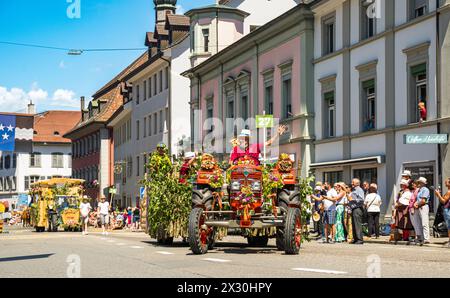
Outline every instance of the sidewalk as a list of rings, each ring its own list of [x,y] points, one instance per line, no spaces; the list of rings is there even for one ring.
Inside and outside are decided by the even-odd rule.
[[[429,247],[446,248],[446,246],[448,242],[448,238],[435,238],[431,237],[430,240],[431,244],[424,244],[423,247]],[[395,245],[394,242],[389,242],[389,236],[381,236],[377,239],[373,238],[364,237],[364,241],[365,243],[378,244],[388,244]],[[399,241],[398,240],[397,245],[407,245],[407,241]]]

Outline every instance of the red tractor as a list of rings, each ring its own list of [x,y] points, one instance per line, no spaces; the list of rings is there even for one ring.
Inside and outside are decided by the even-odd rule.
[[[298,254],[301,245],[303,229],[301,214],[301,205],[300,194],[297,188],[297,181],[292,161],[286,154],[282,154],[275,167],[269,172],[264,173],[264,168],[258,165],[250,158],[245,157],[240,160],[227,171],[228,177],[224,179],[224,173],[219,167],[211,155],[207,155],[202,158],[201,168],[197,174],[197,180],[194,184],[192,201],[193,207],[189,220],[189,243],[193,254],[204,254],[214,247],[217,228],[241,230],[243,236],[247,237],[250,246],[262,247],[267,245],[269,236],[263,233],[250,234],[245,232],[252,230],[262,230],[272,228],[276,229],[276,242],[278,250],[283,250],[288,254]],[[269,187],[267,183],[278,183],[272,194],[264,197],[263,187]]]

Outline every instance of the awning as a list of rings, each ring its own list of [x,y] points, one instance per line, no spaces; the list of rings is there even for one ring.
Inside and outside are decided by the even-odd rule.
[[[331,161],[327,162],[315,163],[311,164],[310,167],[311,169],[324,168],[339,167],[353,165],[371,164],[375,165],[384,164],[385,162],[385,156],[380,155],[378,156],[374,156],[361,158],[345,160]]]

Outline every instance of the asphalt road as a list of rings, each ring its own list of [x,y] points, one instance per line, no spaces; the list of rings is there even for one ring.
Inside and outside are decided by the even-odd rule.
[[[193,255],[181,241],[176,241],[172,247],[158,246],[155,240],[142,233],[114,232],[105,237],[98,233],[92,233],[85,237],[78,233],[35,233],[29,230],[19,230],[0,235],[0,277],[54,277],[58,278],[71,277],[113,277],[117,278],[154,277],[182,278],[187,277],[199,278],[206,277],[221,278],[252,277],[256,278],[273,277],[402,277],[450,277],[450,249],[435,245],[431,247],[421,247],[385,244],[367,244],[360,246],[345,244],[321,244],[313,242],[303,244],[300,256],[289,256],[276,250],[274,240],[270,240],[268,248],[248,248],[244,238],[231,236],[218,243],[217,248],[205,255]]]

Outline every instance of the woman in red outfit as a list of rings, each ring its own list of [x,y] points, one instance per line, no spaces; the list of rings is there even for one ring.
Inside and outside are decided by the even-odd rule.
[[[238,137],[238,145],[234,147],[231,154],[229,163],[232,165],[236,163],[239,159],[243,157],[248,156],[254,159],[256,165],[260,165],[259,158],[260,154],[263,148],[264,144],[250,144],[250,138],[251,134],[250,130],[243,130]],[[278,133],[273,138],[266,142],[265,146],[271,146],[276,139],[287,131],[287,126],[283,125],[278,128]]]

